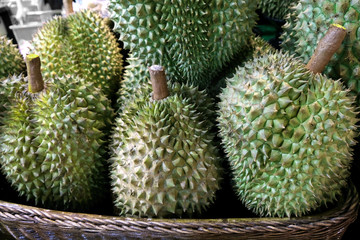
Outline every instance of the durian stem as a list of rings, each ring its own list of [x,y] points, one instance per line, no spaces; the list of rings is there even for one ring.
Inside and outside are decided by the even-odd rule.
[[[26,56],[26,61],[28,77],[28,90],[30,93],[34,93],[42,91],[44,88],[44,83],[41,72],[41,64],[39,56],[35,54],[30,54]]]
[[[162,66],[156,65],[152,65],[154,66],[149,67],[150,77],[152,85],[153,92],[153,96],[152,96],[154,100],[160,100],[166,98],[168,95],[169,97],[169,91],[167,87],[166,77],[164,68]]]
[[[310,60],[306,66],[306,68],[315,73],[321,73],[329,62],[331,58],[340,47],[346,35],[346,29],[340,25],[334,23],[329,29],[326,34],[319,42],[315,51]]]
[[[65,10],[67,16],[73,13],[74,12],[73,7],[72,0],[63,0],[63,2]]]

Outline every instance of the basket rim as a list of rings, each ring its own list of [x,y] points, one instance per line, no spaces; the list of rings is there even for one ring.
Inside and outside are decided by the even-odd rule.
[[[186,236],[216,234],[248,234],[249,231],[253,232],[266,231],[272,232],[277,231],[281,232],[288,231],[316,231],[319,227],[340,226],[346,229],[348,225],[355,221],[357,217],[359,206],[359,197],[354,184],[350,184],[347,189],[346,196],[343,201],[339,201],[334,208],[327,210],[320,214],[301,217],[285,218],[225,218],[203,219],[168,219],[138,218],[115,216],[69,212],[48,209],[8,202],[0,200],[0,223],[5,224],[34,224],[41,228],[76,229],[86,232],[121,233],[125,233],[140,234],[145,232],[148,234],[179,234]]]

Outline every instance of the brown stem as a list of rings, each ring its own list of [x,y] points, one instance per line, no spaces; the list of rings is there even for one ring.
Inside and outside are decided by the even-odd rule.
[[[165,71],[163,67],[158,65],[154,65],[150,67],[149,68],[150,76],[152,85],[153,93],[153,99],[156,100],[160,100],[166,98],[168,95],[169,97],[169,92],[167,86]]]
[[[30,54],[26,56],[26,61],[28,77],[28,91],[31,93],[35,93],[43,90],[44,88],[44,83],[41,72],[41,64],[39,56],[35,54]]]
[[[73,7],[72,0],[63,0],[63,2],[65,10],[67,16],[73,13],[74,12]]]
[[[340,25],[334,23],[329,29],[324,37],[320,40],[314,53],[310,60],[306,66],[306,68],[315,73],[321,73],[329,62],[331,58],[340,47],[346,35],[346,29]]]

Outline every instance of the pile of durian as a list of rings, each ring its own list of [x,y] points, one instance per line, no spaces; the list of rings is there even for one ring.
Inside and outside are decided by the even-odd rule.
[[[356,99],[360,81],[360,43],[358,34],[360,2],[347,0],[291,1],[213,0],[164,0],[160,1],[130,0],[111,0],[108,9],[111,16],[106,20],[93,11],[85,10],[54,17],[43,25],[33,37],[30,54],[23,58],[14,44],[5,37],[0,37],[0,161],[1,171],[8,183],[28,204],[67,211],[90,211],[111,199],[114,214],[133,217],[177,218],[203,216],[209,208],[216,208],[218,194],[224,188],[224,179],[231,179],[231,190],[237,197],[236,204],[244,206],[258,216],[283,217],[303,216],[337,201],[349,184],[354,148],[357,136],[358,108]],[[322,74],[306,66],[330,26],[345,32],[345,38]],[[277,14],[287,22],[283,27],[282,49],[276,50],[253,33],[259,11]],[[125,59],[124,51],[130,52]]]

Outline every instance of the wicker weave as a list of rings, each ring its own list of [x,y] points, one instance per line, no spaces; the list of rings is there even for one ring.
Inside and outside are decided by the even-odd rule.
[[[9,233],[16,239],[75,239],[175,239],[313,239],[340,239],[350,224],[356,220],[359,206],[359,200],[355,187],[351,185],[348,191],[335,207],[321,214],[299,218],[249,218],[227,219],[185,219],[163,220],[126,218],[106,216],[91,214],[84,214],[56,211],[27,206],[0,201],[0,230]]]

